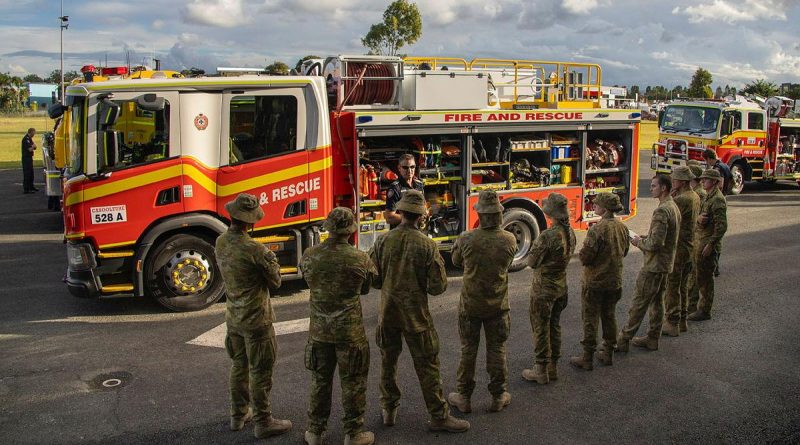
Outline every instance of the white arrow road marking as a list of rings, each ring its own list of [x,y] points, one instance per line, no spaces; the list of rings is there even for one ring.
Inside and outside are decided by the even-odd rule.
[[[224,343],[227,331],[226,327],[226,323],[222,323],[192,340],[188,341],[187,344],[211,347],[224,348]],[[310,322],[309,318],[299,319],[273,323],[276,336],[308,331]]]

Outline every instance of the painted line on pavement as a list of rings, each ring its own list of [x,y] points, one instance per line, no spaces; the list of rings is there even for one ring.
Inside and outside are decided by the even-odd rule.
[[[225,348],[224,342],[227,332],[226,323],[223,323],[187,342],[187,344],[210,347]],[[276,336],[284,335],[301,332],[309,331],[310,319],[308,318],[299,319],[273,323]]]

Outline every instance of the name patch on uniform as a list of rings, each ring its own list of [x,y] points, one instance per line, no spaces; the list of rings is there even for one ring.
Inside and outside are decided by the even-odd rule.
[[[127,219],[126,205],[115,205],[111,206],[93,207],[90,210],[92,224],[101,224],[125,222]]]

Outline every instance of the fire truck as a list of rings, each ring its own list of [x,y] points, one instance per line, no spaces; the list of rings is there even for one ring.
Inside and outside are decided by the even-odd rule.
[[[737,194],[742,191],[747,181],[771,182],[779,180],[790,180],[800,182],[800,120],[793,109],[794,101],[788,98],[776,96],[760,102],[755,102],[738,95],[735,99],[676,102],[668,105],[659,116],[659,137],[652,149],[651,168],[660,173],[669,173],[673,166],[686,164],[689,159],[703,161],[702,154],[705,149],[714,149],[719,159],[730,167],[733,176],[732,193]]]
[[[574,228],[584,228],[600,219],[592,211],[591,200],[601,191],[615,192],[622,198],[624,219],[635,215],[640,113],[634,110],[602,109],[598,101],[602,71],[598,65],[547,61],[339,55],[320,60],[312,75],[282,76],[248,75],[216,77],[112,80],[69,86],[64,105],[70,112],[69,147],[63,206],[68,265],[65,281],[70,292],[78,297],[150,296],[172,311],[199,310],[221,299],[224,289],[214,254],[214,241],[231,222],[223,206],[241,192],[255,194],[266,213],[251,235],[277,255],[284,280],[301,278],[299,263],[303,250],[327,238],[320,224],[335,205],[355,210],[359,225],[354,242],[365,251],[389,228],[384,217],[386,190],[398,176],[397,159],[407,152],[415,157],[430,211],[423,231],[447,252],[460,232],[476,227],[479,221],[473,207],[481,190],[496,189],[504,207],[504,228],[517,236],[518,250],[512,269],[524,269],[534,239],[547,225],[540,203],[550,193],[561,193],[568,199]]]

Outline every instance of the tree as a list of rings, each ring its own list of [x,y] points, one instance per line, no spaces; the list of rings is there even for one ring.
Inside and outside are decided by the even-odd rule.
[[[701,98],[709,98],[713,97],[713,92],[711,88],[712,80],[712,76],[710,72],[700,67],[695,72],[693,76],[689,87],[687,93],[690,97]]]
[[[800,99],[800,85],[794,84],[796,85],[793,85],[787,90],[785,94],[787,98],[794,99]]]
[[[44,79],[45,82],[50,83],[59,84],[61,80],[61,71],[58,69],[52,71],[48,77]],[[75,79],[82,77],[81,74],[75,71],[67,71],[64,75],[64,82],[70,82]]]
[[[44,82],[44,79],[39,76],[40,75],[34,74],[27,74],[23,79],[24,82],[31,83],[40,83]]]
[[[416,5],[406,0],[396,0],[388,6],[383,15],[383,22],[372,25],[365,37],[361,39],[362,45],[369,49],[370,54],[388,55],[392,56],[397,55],[399,49],[406,45],[414,44],[422,34],[422,18]]]
[[[715,98],[720,99],[724,97],[724,93],[722,87],[720,86],[719,85],[716,89],[714,96]]]
[[[297,62],[294,69],[299,75],[303,62],[314,59],[318,59],[321,57],[314,55],[307,55],[297,61]]]
[[[777,86],[774,83],[766,81],[765,79],[759,79],[747,84],[745,86],[741,91],[742,94],[752,94],[760,96],[767,98],[776,94],[778,90]]]
[[[283,62],[279,61],[275,61],[275,62],[265,67],[266,72],[271,75],[286,75],[289,73],[289,69],[288,65]]]
[[[24,82],[23,79],[17,76],[13,76],[8,73],[0,73],[0,110],[5,111],[21,111],[24,107],[29,95],[29,91],[23,87]]]
[[[638,95],[640,95],[640,89],[638,85],[633,85],[629,90],[629,96],[635,97]]]

